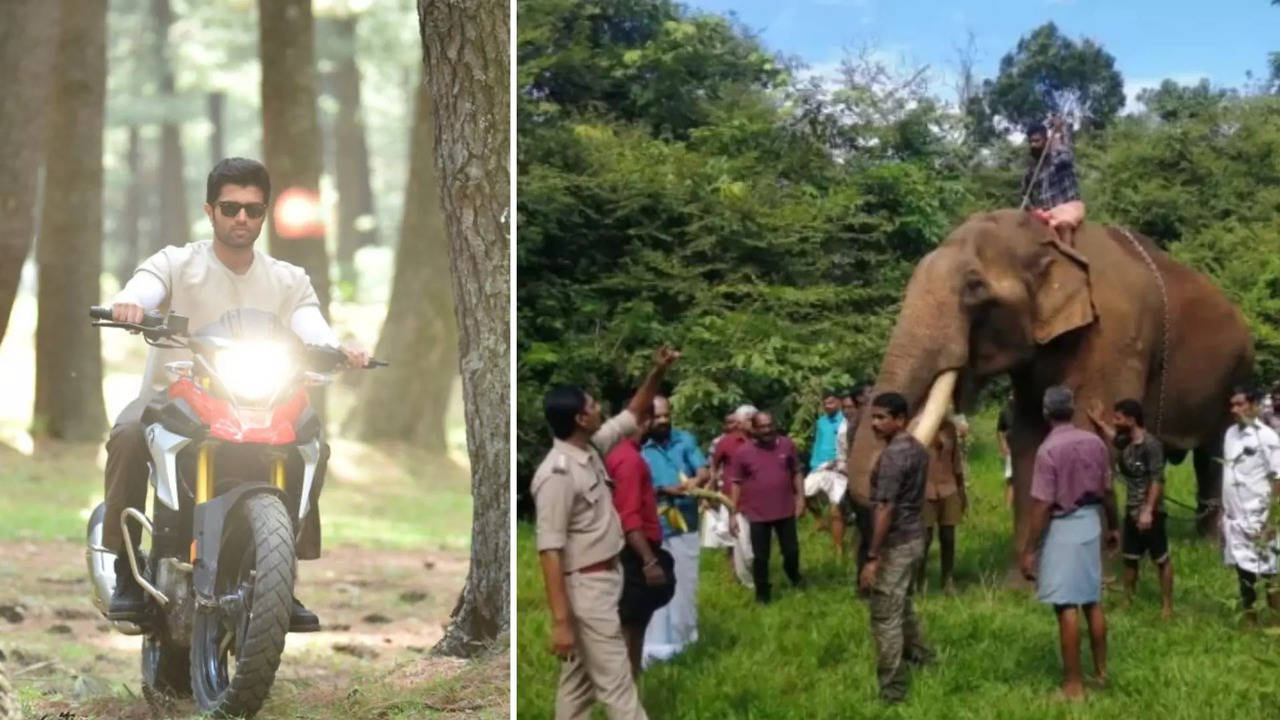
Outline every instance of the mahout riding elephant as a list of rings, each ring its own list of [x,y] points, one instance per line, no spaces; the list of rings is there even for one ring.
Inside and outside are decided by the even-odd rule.
[[[874,390],[902,392],[914,413],[913,432],[928,446],[949,407],[969,408],[986,380],[1008,373],[1015,392],[1015,420],[1007,438],[1013,459],[1015,498],[1015,549],[1024,542],[1030,505],[1029,488],[1036,449],[1049,430],[1039,407],[1045,388],[1060,383],[1075,390],[1077,426],[1094,430],[1085,413],[1097,402],[1107,407],[1127,396],[1142,401],[1148,430],[1160,438],[1172,463],[1193,451],[1201,532],[1215,528],[1221,491],[1220,444],[1229,421],[1228,394],[1232,385],[1249,380],[1253,363],[1253,344],[1243,315],[1208,277],[1174,260],[1150,239],[1122,229],[1087,222],[1076,231],[1074,249],[1057,244],[1051,230],[1030,212],[1003,210],[972,215],[918,263],[909,282]],[[869,422],[861,422],[851,444],[848,467],[854,501],[867,503],[870,474],[880,447]]]

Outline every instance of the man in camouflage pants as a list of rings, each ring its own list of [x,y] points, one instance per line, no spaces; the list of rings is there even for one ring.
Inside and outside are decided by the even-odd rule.
[[[891,704],[905,700],[909,687],[909,665],[924,666],[933,660],[934,653],[925,643],[919,621],[914,612],[912,597],[912,579],[924,556],[923,507],[929,454],[920,442],[905,431],[908,410],[905,398],[896,392],[887,392],[876,397],[872,403],[871,422],[876,435],[887,442],[872,476],[873,529],[868,560],[859,577],[860,588],[871,591],[870,606],[871,628],[877,650],[877,673],[881,700]]]

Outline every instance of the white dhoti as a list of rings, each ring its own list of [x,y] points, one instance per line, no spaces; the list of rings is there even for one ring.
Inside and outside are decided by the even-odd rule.
[[[1224,516],[1222,522],[1224,564],[1237,566],[1243,570],[1261,575],[1277,575],[1277,550],[1275,540],[1265,541],[1266,524],[1264,515],[1260,517],[1230,518]]]
[[[733,562],[735,574],[742,585],[750,589],[754,589],[754,577],[752,573],[752,565],[754,554],[750,538],[750,523],[744,515],[740,513],[736,514],[738,529],[733,548]]]
[[[652,616],[644,637],[642,660],[644,666],[657,662],[668,660],[684,650],[686,646],[697,641],[697,593],[699,573],[700,540],[697,533],[690,532],[665,538],[661,546],[673,555],[676,588],[672,599]]]
[[[703,511],[701,521],[701,541],[703,547],[714,548],[733,547],[735,543],[730,526],[730,510],[721,504]]]
[[[739,529],[737,537],[733,535],[730,521],[733,516],[728,508],[722,505],[703,512],[702,520],[702,530],[701,543],[704,548],[731,548],[735,575],[742,584],[748,588],[754,588],[754,583],[751,566],[754,555],[750,541],[749,522],[743,515],[737,514]]]
[[[825,465],[807,475],[804,480],[804,492],[806,497],[812,497],[820,493],[825,493],[832,505],[838,505],[847,491],[848,481],[846,476],[831,467]]]

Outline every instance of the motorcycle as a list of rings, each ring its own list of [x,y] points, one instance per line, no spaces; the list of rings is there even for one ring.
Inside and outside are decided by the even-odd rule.
[[[189,349],[193,358],[165,365],[172,379],[166,393],[149,404],[141,417],[149,453],[149,484],[153,491],[152,517],[129,507],[120,514],[129,568],[148,598],[147,610],[135,620],[112,620],[118,632],[142,636],[141,661],[145,695],[193,696],[200,710],[221,717],[251,717],[260,709],[273,682],[288,630],[296,568],[295,544],[322,478],[322,422],[308,401],[308,388],[328,384],[347,362],[337,348],[304,345],[273,313],[244,309],[228,311],[216,322],[190,333],[183,315],[148,312],[140,323],[112,322],[111,308],[92,307],[93,326],[133,330],[155,347]],[[105,507],[101,503],[89,517],[86,555],[95,605],[106,618],[115,586],[114,553],[101,545]],[[130,521],[150,536],[149,553],[137,552]],[[366,368],[386,365],[371,359]]]

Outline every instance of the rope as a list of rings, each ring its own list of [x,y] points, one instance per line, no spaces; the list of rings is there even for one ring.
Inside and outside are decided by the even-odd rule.
[[[1162,428],[1162,421],[1165,404],[1166,381],[1171,327],[1171,319],[1167,291],[1162,275],[1147,251],[1133,236],[1126,228],[1118,228],[1132,244],[1141,256],[1153,275],[1161,293],[1162,303],[1162,336],[1160,366],[1159,401],[1157,408],[1155,427],[1155,432],[1158,437]]]

